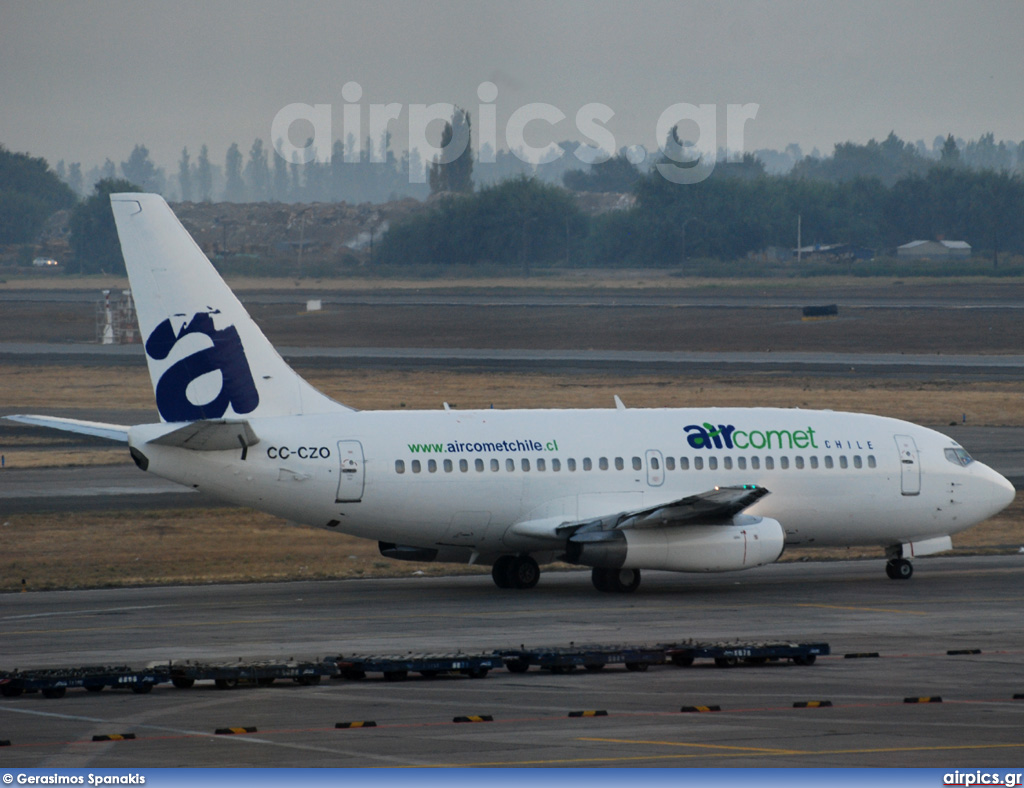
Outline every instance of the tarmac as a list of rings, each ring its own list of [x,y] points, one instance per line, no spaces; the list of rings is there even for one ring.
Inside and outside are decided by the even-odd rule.
[[[546,573],[532,592],[500,591],[485,577],[431,578],[73,591],[5,595],[0,613],[3,668],[160,662],[185,659],[294,658],[436,650],[482,650],[529,646],[682,642],[686,640],[829,642],[833,654],[807,667],[788,663],[722,668],[699,662],[691,667],[655,666],[642,673],[611,665],[599,672],[493,671],[485,678],[413,676],[402,682],[329,680],[311,688],[279,682],[268,688],[219,690],[206,683],[184,691],[163,684],[143,696],[123,690],[71,690],[60,700],[34,694],[0,700],[0,767],[315,766],[744,766],[775,767],[958,766],[981,763],[1020,763],[1024,745],[1024,664],[1024,631],[1020,626],[1024,556],[922,558],[911,581],[888,581],[881,560],[779,564],[738,574],[698,575],[648,572],[636,594],[619,596],[595,593],[586,572]],[[573,711],[607,712],[607,716],[569,717]],[[135,739],[94,741],[93,736],[129,735]],[[251,733],[216,734],[222,728],[252,728]],[[684,712],[683,707],[716,707],[720,711]],[[454,723],[462,715],[491,721]],[[349,722],[364,722],[361,728],[335,728]]]

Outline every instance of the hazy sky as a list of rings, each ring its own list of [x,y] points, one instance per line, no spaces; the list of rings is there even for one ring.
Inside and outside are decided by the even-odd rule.
[[[118,164],[141,142],[171,175],[183,145],[195,155],[204,142],[218,164],[232,141],[246,153],[255,137],[269,142],[271,121],[282,107],[295,102],[332,105],[333,137],[343,130],[343,84],[353,80],[361,85],[363,124],[372,104],[398,103],[406,108],[392,129],[404,141],[410,104],[455,103],[468,108],[477,125],[480,82],[495,83],[499,144],[510,112],[531,102],[549,102],[567,115],[554,129],[536,122],[527,129],[530,143],[582,138],[574,120],[579,107],[595,101],[616,113],[606,125],[618,145],[639,143],[653,149],[658,117],[679,102],[718,105],[718,143],[724,145],[726,105],[758,103],[758,116],[745,124],[745,148],[782,147],[791,142],[828,153],[837,141],[883,138],[893,129],[903,139],[932,141],[937,134],[974,138],[990,130],[999,139],[1024,140],[1024,3],[1019,0],[861,0],[857,2],[782,0],[691,2],[684,0],[578,0],[573,2],[438,0],[432,2],[251,0],[118,0],[98,1],[0,0],[0,142],[10,149],[91,166],[109,157]]]

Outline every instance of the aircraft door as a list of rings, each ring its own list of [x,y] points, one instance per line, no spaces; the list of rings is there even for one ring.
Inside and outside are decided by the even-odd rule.
[[[647,482],[649,486],[654,487],[660,486],[664,483],[665,477],[663,456],[661,452],[656,450],[646,450],[645,459],[647,467]]]
[[[338,441],[338,449],[340,461],[339,483],[335,502],[361,502],[365,483],[364,470],[364,458],[361,442],[354,440]]]
[[[920,494],[921,478],[918,449],[914,440],[911,436],[901,435],[895,435],[895,439],[899,452],[901,467],[901,491],[904,496],[911,496]]]

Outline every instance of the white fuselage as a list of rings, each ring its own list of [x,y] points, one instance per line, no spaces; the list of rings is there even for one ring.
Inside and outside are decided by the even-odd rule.
[[[960,532],[999,511],[1013,498],[1013,487],[983,463],[955,461],[946,450],[959,448],[953,440],[930,429],[886,417],[826,411],[759,408],[702,408],[697,409],[373,411],[249,419],[259,442],[246,450],[198,451],[146,443],[168,431],[170,424],[144,425],[130,429],[130,443],[147,457],[150,471],[233,502],[267,511],[294,521],[382,541],[441,550],[443,561],[539,549],[513,525],[562,518],[567,522],[658,505],[718,487],[753,484],[770,491],[746,513],[776,519],[784,529],[787,544],[821,546],[909,543]]]

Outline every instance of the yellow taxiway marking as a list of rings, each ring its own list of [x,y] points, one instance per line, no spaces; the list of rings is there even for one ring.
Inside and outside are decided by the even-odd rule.
[[[879,608],[834,605],[807,603],[796,603],[797,607],[830,609],[869,612],[891,613],[924,616],[929,614],[929,612],[908,610]]]
[[[606,738],[581,738],[576,741],[607,743],[668,746],[716,750],[716,752],[690,752],[684,753],[586,757],[468,763],[418,764],[400,768],[471,768],[533,766],[574,764],[693,759],[702,758],[738,758],[762,756],[810,756],[857,755],[938,751],[971,751],[1024,748],[1024,742],[1001,744],[959,745],[825,750],[819,751],[735,747],[688,742],[653,741]]]
[[[697,748],[715,750],[736,751],[736,754],[793,755],[807,755],[812,756],[850,754],[865,754],[906,752],[971,750],[1024,748],[1024,742],[1018,743],[963,745],[944,745],[876,748],[864,748],[825,750],[803,750],[749,747],[739,747],[708,744],[697,742],[677,742],[653,740],[641,740],[590,737],[577,739],[581,741],[608,743]],[[720,753],[724,756],[730,753]]]
[[[691,747],[727,751],[735,751],[741,753],[770,754],[775,755],[808,754],[813,754],[812,751],[783,748],[748,747],[710,744],[698,742],[677,742],[654,740],[640,740],[587,737],[582,737],[579,741],[628,744],[641,744],[683,747]]]

